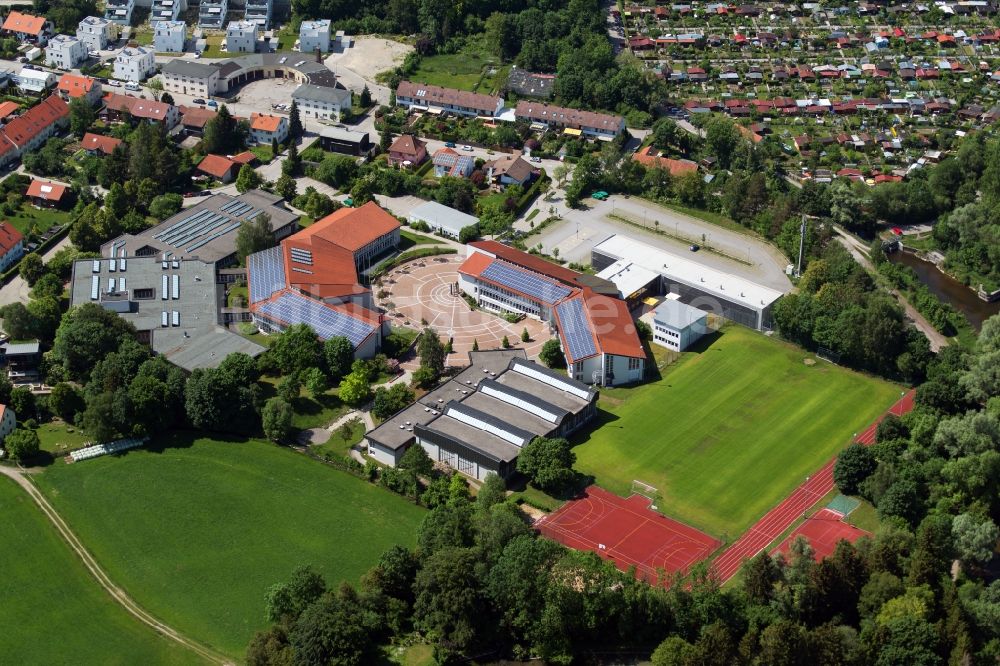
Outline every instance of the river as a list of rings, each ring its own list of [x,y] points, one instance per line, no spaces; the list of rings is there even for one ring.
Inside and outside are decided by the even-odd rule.
[[[931,262],[919,258],[913,254],[905,252],[895,252],[888,255],[890,260],[895,263],[901,263],[913,269],[930,291],[944,303],[949,304],[966,317],[975,330],[979,331],[984,321],[993,315],[1000,313],[1000,301],[989,303],[979,299],[974,291],[941,271]]]

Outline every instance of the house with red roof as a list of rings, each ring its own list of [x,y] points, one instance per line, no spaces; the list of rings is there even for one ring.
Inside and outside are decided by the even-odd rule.
[[[127,118],[137,121],[146,121],[152,123],[163,124],[167,130],[172,129],[179,121],[180,116],[177,107],[166,103],[114,93],[108,93],[104,98],[104,107],[100,113],[102,119],[113,122],[120,122]]]
[[[4,271],[20,260],[24,253],[23,243],[24,239],[23,234],[10,223],[6,221],[0,222],[0,271]]]
[[[421,140],[413,135],[404,134],[399,137],[391,144],[387,153],[387,161],[389,166],[417,166],[423,162],[427,157],[426,144]]]
[[[87,151],[89,155],[110,155],[114,149],[123,142],[117,138],[88,132],[84,136],[81,142],[82,148]]]
[[[0,121],[5,122],[20,109],[20,105],[15,102],[9,101],[0,102]]]
[[[696,162],[685,159],[676,159],[659,156],[659,152],[653,146],[649,146],[633,155],[633,159],[643,165],[648,169],[656,168],[665,170],[675,177],[683,175],[687,173],[697,172],[698,166]]]
[[[269,145],[275,140],[280,144],[286,142],[289,131],[289,122],[286,116],[268,114],[252,113],[250,120],[250,134],[252,139],[259,144]]]
[[[53,24],[43,16],[38,16],[11,10],[7,16],[0,30],[3,34],[11,36],[22,42],[31,42],[41,46],[45,45],[53,31]]]
[[[36,148],[68,123],[69,111],[67,104],[57,95],[53,94],[20,115],[10,120],[0,131],[0,166],[18,158],[21,154]]]
[[[102,88],[100,82],[94,78],[86,76],[82,76],[66,73],[61,76],[57,85],[57,93],[67,102],[77,98],[85,98],[92,106],[96,106],[101,102],[102,94]]]
[[[208,154],[202,160],[196,168],[197,171],[223,183],[228,183],[233,181],[238,173],[241,165],[222,155]]]
[[[68,187],[62,184],[44,180],[32,179],[24,195],[35,205],[41,207],[54,207],[58,206],[65,201]]]

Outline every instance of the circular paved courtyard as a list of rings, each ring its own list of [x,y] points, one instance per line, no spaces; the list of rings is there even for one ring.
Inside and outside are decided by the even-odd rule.
[[[422,321],[439,333],[443,340],[453,338],[453,352],[448,358],[448,365],[460,366],[468,363],[467,352],[471,350],[475,340],[481,350],[501,348],[501,339],[506,335],[512,348],[524,349],[529,357],[536,357],[544,343],[552,337],[548,324],[528,317],[514,325],[487,311],[473,310],[457,291],[458,268],[465,259],[460,255],[446,255],[415,260],[395,268],[384,276],[380,287],[375,288],[377,304],[386,310],[392,324],[422,329]],[[528,331],[530,339],[526,344],[520,340],[523,329]],[[377,297],[381,291],[388,292],[381,298]]]

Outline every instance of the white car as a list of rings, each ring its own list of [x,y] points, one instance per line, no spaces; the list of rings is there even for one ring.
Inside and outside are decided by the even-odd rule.
[[[119,81],[115,79],[109,79],[108,84],[110,86],[114,87],[118,87],[122,85],[123,84]]]
[[[473,148],[469,145],[463,145],[461,149],[463,151],[469,152],[473,151]]]
[[[138,83],[133,81],[130,81],[125,84],[125,90],[136,91],[140,91],[141,87]]]

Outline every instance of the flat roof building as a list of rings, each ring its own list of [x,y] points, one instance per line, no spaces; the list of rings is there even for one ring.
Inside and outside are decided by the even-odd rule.
[[[216,367],[229,353],[242,352],[255,357],[264,351],[263,347],[225,329],[222,325],[222,309],[225,303],[224,285],[217,282],[215,265],[198,259],[175,257],[163,262],[159,256],[136,257],[124,254],[121,248],[116,248],[112,256],[99,259],[87,259],[74,262],[70,290],[70,306],[93,303],[112,311],[135,326],[140,341],[150,346],[154,352],[186,370]]]
[[[672,350],[680,352],[684,351],[701,337],[709,332],[706,312],[682,303],[678,298],[667,298],[657,306],[653,313],[653,342]]]
[[[456,239],[460,236],[462,229],[469,227],[476,227],[479,222],[478,218],[455,209],[433,201],[429,201],[419,205],[410,211],[408,218],[411,223],[422,222],[427,224],[432,231]]]
[[[326,151],[355,156],[367,155],[375,146],[370,142],[368,133],[348,129],[344,127],[333,127],[324,125],[320,130],[320,145]]]
[[[444,462],[465,475],[482,481],[490,472],[506,478],[513,473],[520,450],[536,437],[565,437],[589,421],[596,412],[597,391],[527,359],[524,350],[475,351],[469,354],[470,365],[450,381],[425,395],[366,434],[368,453],[381,463],[395,466],[409,445],[422,445],[434,461]]]

